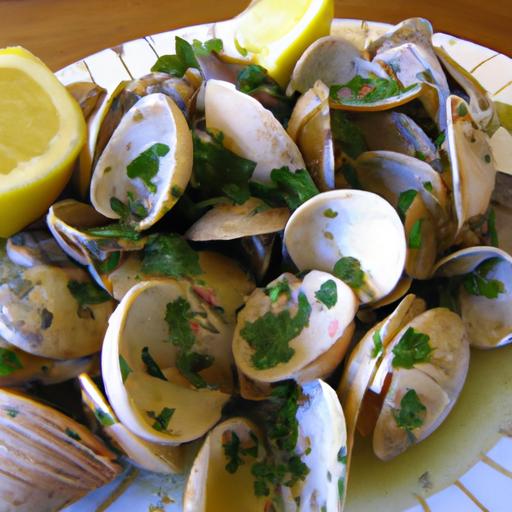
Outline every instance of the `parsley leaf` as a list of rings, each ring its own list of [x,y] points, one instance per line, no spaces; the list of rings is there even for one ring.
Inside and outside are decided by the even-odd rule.
[[[361,185],[358,178],[357,171],[354,167],[347,162],[345,162],[339,169],[343,175],[345,179],[350,186],[355,189],[362,189]]]
[[[490,240],[490,244],[495,247],[499,247],[499,240],[497,231],[496,226],[496,214],[494,208],[490,208],[488,214],[487,220],[488,232]]]
[[[337,302],[337,287],[335,282],[331,279],[322,284],[319,290],[315,293],[315,297],[329,309],[335,306]]]
[[[281,168],[272,170],[270,176],[273,183],[268,185],[253,182],[249,184],[253,195],[260,198],[268,204],[275,207],[286,206],[292,211],[298,208],[302,204],[319,193],[319,191],[307,170],[301,169],[294,172],[290,171],[288,167]]]
[[[354,289],[358,289],[363,286],[365,279],[365,274],[358,259],[351,257],[343,257],[337,261],[333,269],[333,274]]]
[[[211,134],[196,131],[193,132],[194,156],[193,174],[196,182],[203,196],[207,198],[225,196],[237,204],[242,204],[250,198],[249,181],[256,167],[256,163],[238,156],[223,146],[223,133]]]
[[[401,193],[399,197],[397,209],[400,217],[403,222],[406,216],[406,213],[412,204],[418,193],[416,190],[412,189]]]
[[[23,366],[17,355],[14,351],[3,348],[0,347],[0,376],[6,376],[11,374],[17,370],[22,369]]]
[[[115,422],[112,416],[108,413],[98,408],[96,408],[94,412],[95,416],[102,426],[106,427],[111,426],[115,424]]]
[[[242,69],[238,75],[236,85],[238,90],[247,94],[252,92],[262,86],[270,84],[277,85],[270,78],[267,71],[264,67],[253,64]]]
[[[179,371],[191,384],[197,388],[211,387],[206,382],[198,373],[203,370],[208,368],[213,364],[214,360],[212,356],[205,354],[201,354],[194,352],[180,352],[176,360],[176,366]]]
[[[212,52],[221,53],[223,50],[223,40],[216,38],[210,39],[204,42],[202,42],[196,39],[193,40],[192,47],[195,55],[199,57],[204,56],[209,56]]]
[[[380,331],[376,331],[373,336],[373,340],[374,346],[372,350],[372,358],[375,358],[379,356],[383,351],[383,342],[380,333]]]
[[[430,339],[428,335],[414,330],[414,328],[409,327],[395,346],[392,351],[394,355],[392,362],[392,365],[395,369],[400,367],[409,369],[413,368],[415,364],[427,362],[429,361],[433,350],[429,344]]]
[[[169,153],[170,149],[166,144],[159,143],[155,143],[136,157],[136,158],[129,163],[127,167],[127,174],[130,179],[140,178],[151,193],[156,193],[157,188],[152,179],[158,174],[160,163],[160,158],[165,156]]]
[[[422,235],[421,231],[423,222],[423,219],[419,219],[415,221],[412,227],[408,237],[408,247],[411,249],[420,249],[422,245]]]
[[[375,76],[364,78],[358,75],[345,84],[339,85],[332,85],[330,89],[330,99],[336,103],[347,105],[362,105],[380,102],[384,100],[407,92],[417,86],[417,84],[413,84],[403,89],[398,82],[392,78],[382,78]]]
[[[483,296],[489,299],[496,299],[501,294],[505,292],[505,287],[503,282],[495,279],[486,279],[489,273],[500,260],[500,258],[490,258],[481,263],[474,271],[464,276],[463,281],[464,287],[469,294],[477,296]]]
[[[115,270],[119,264],[121,257],[121,251],[117,251],[109,254],[107,258],[103,261],[102,261],[97,264],[98,271],[103,274],[108,274]]]
[[[174,301],[167,304],[165,319],[168,325],[169,331],[169,338],[172,344],[178,347],[184,351],[189,351],[195,343],[196,339],[189,322],[194,316],[190,304],[186,299],[179,297]]]
[[[65,434],[72,439],[76,440],[77,441],[81,441],[81,438],[78,433],[68,427],[67,427],[65,431]]]
[[[160,432],[167,431],[169,423],[176,409],[172,408],[164,407],[160,413],[157,416],[154,411],[145,411],[150,418],[155,420],[151,427]]]
[[[350,158],[355,159],[362,153],[368,149],[364,135],[357,125],[350,121],[346,113],[340,110],[331,110],[331,128],[334,141],[340,143],[342,149]]]
[[[91,305],[100,304],[109,301],[111,298],[109,294],[104,290],[91,283],[85,283],[74,280],[68,281],[67,287],[70,292],[78,303],[81,308],[87,305]]]
[[[434,143],[437,149],[438,149],[441,147],[444,142],[446,138],[446,134],[444,130],[443,132],[440,133],[435,140]]]
[[[255,351],[251,358],[252,365],[258,369],[274,368],[277,364],[289,361],[295,353],[294,349],[289,346],[289,342],[299,335],[302,330],[308,325],[311,311],[311,307],[306,296],[300,292],[298,300],[298,310],[295,317],[291,318],[289,310],[285,310],[276,315],[269,311],[253,322],[247,322],[239,333]]]
[[[119,362],[122,379],[123,383],[125,382],[129,375],[133,371],[126,361],[123,356],[119,355]]]
[[[141,352],[141,358],[146,367],[148,374],[159,379],[167,381],[168,380],[162,372],[160,368],[149,352],[149,347],[144,347]]]
[[[338,216],[338,212],[335,211],[330,208],[327,208],[323,213],[324,217],[334,219],[332,218],[336,218]]]
[[[150,70],[153,72],[163,72],[179,78],[183,77],[188,68],[192,68],[201,69],[195,55],[193,47],[185,40],[177,36],[175,39],[176,55],[166,55],[159,57],[157,61]]]
[[[400,409],[394,411],[395,420],[398,426],[399,427],[409,432],[422,426],[424,422],[425,414],[427,409],[420,400],[415,390],[413,389],[409,389],[402,398],[400,404]]]
[[[286,294],[289,300],[291,296],[291,290],[288,282],[285,278],[272,286],[268,286],[265,290],[266,295],[268,295],[272,303],[277,302],[279,298],[282,294]]]
[[[224,433],[222,446],[224,450],[224,454],[228,462],[225,466],[226,471],[232,474],[236,473],[240,465],[244,464],[243,460],[240,456],[240,439],[237,434],[233,431],[229,431]]]
[[[150,237],[144,249],[141,269],[143,273],[151,275],[158,275],[177,278],[187,276],[195,276],[201,274],[202,270],[199,263],[199,256],[182,237],[174,233],[166,234],[154,235]]]
[[[115,223],[105,226],[95,227],[86,229],[85,232],[93,236],[101,237],[106,238],[118,238],[130,240],[134,241],[138,241],[141,237],[141,233],[136,231],[130,226],[129,226],[121,222]]]

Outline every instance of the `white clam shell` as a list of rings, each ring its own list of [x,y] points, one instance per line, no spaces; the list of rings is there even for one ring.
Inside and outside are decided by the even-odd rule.
[[[362,288],[356,292],[362,302],[377,301],[391,292],[398,282],[403,272],[406,254],[406,245],[403,227],[398,215],[390,204],[379,196],[370,192],[355,190],[337,190],[319,194],[302,205],[295,211],[286,227],[284,240],[291,258],[300,270],[315,269],[332,272],[337,261],[343,257],[352,257],[358,259],[365,274],[369,290]],[[333,218],[324,213],[330,210],[336,213]]]

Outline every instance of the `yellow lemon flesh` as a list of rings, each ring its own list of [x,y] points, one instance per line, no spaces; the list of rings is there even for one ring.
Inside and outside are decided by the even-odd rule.
[[[69,179],[73,163],[85,141],[86,126],[79,106],[48,68],[38,59],[25,49],[18,47],[0,49],[0,237],[8,237],[43,215],[61,192]]]
[[[271,76],[284,87],[289,80],[295,63],[307,47],[319,38],[328,35],[334,14],[334,0],[256,0],[239,16],[231,21],[235,24],[234,34],[236,47],[251,53],[252,61],[266,68]]]

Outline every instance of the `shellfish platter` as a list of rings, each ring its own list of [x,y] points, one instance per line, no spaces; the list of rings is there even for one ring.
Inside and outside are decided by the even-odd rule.
[[[0,228],[0,471],[0,512],[139,510],[175,512],[284,512],[508,510],[512,483],[512,176],[512,85],[492,83],[478,70],[498,56],[492,50],[435,31],[425,18],[412,18],[395,25],[333,18],[332,0],[299,1],[296,6],[261,0],[231,20],[149,36],[91,56],[55,73],[79,109],[87,133],[64,183],[39,213],[22,226]],[[17,56],[43,67],[31,54],[19,48]],[[261,22],[270,3],[276,17]],[[510,71],[512,60],[499,54]]]

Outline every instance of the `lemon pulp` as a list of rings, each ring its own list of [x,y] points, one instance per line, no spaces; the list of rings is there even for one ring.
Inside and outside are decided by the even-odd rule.
[[[21,163],[25,162],[44,153],[59,129],[59,121],[57,111],[49,96],[40,85],[22,70],[11,68],[0,68],[0,174],[8,174]],[[30,129],[34,125],[42,127],[37,130]]]

